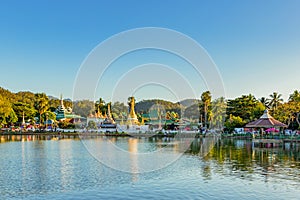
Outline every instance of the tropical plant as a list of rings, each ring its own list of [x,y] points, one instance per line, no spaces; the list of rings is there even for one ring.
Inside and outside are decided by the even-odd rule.
[[[260,117],[262,114],[265,108],[261,102],[257,101],[253,95],[249,94],[250,95],[242,95],[242,96],[232,100],[228,100],[227,105],[227,116],[230,116],[230,114],[234,116],[237,116],[241,118],[247,122],[254,120]]]
[[[105,101],[101,98],[95,102],[95,113],[96,113],[100,116],[105,114],[107,111],[107,106],[105,105]]]
[[[48,102],[49,100],[46,94],[44,93],[36,93],[35,95],[35,99],[34,106],[37,111],[39,115],[39,121],[41,125],[42,122],[42,114],[48,110],[49,106]]]
[[[18,121],[21,122],[23,118],[23,114],[24,115],[24,119],[27,120],[34,121],[34,118],[37,112],[35,108],[29,104],[21,102],[17,102],[12,105],[14,111],[15,111],[17,118],[18,116]]]
[[[208,123],[208,122],[207,118],[208,120],[209,107],[211,103],[211,97],[212,99],[210,91],[206,91],[201,94],[202,107],[204,119],[204,127],[207,127]]]
[[[289,97],[289,101],[300,102],[300,92],[297,90],[295,90]]]
[[[125,104],[117,101],[117,102],[114,103],[111,108],[112,113],[115,119],[120,118],[118,119],[122,119],[123,118],[124,120],[124,116],[121,115],[124,113],[125,113],[125,117],[127,116],[128,108]]]
[[[261,97],[259,100],[263,105],[265,108],[265,109],[269,109],[270,108],[269,105],[270,102],[269,99],[268,99],[265,97]]]
[[[210,115],[210,127],[213,128],[219,129],[223,129],[223,127],[226,117],[226,110],[227,104],[224,97],[219,97],[221,98],[215,99],[212,103]]]
[[[272,92],[274,93],[268,96],[271,98],[269,103],[270,109],[271,107],[272,112],[275,112],[278,106],[283,103],[283,99],[280,97],[283,95],[276,93],[278,92]]]
[[[52,121],[56,120],[56,114],[55,113],[50,111],[47,111],[43,113],[41,117],[42,117],[43,121],[50,120],[54,120]]]
[[[96,123],[93,121],[89,121],[88,124],[88,128],[93,129],[97,129]]]
[[[238,116],[230,115],[229,117],[224,124],[224,125],[226,128],[228,132],[232,132],[234,129],[235,128],[243,127],[246,123],[242,118]]]
[[[8,99],[4,97],[0,94],[0,124],[7,124],[16,122],[18,118],[17,117],[13,109],[11,104],[8,100]]]
[[[95,109],[95,106],[93,101],[87,100],[79,100],[81,101],[77,101],[73,102],[73,112],[74,112],[79,115],[85,117],[86,117],[93,113]]]
[[[280,121],[285,123],[289,126],[287,127],[293,129],[300,128],[300,122],[299,118],[300,112],[300,104],[297,102],[293,101],[289,101],[278,106],[277,110],[274,112],[273,116]]]

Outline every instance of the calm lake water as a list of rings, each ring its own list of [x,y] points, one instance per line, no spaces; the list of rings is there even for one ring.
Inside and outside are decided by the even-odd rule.
[[[276,199],[300,199],[300,149],[299,144],[287,144],[281,148],[265,149],[253,148],[251,140],[225,139],[220,140],[207,138],[194,140],[183,155],[175,138],[155,138],[103,137],[81,140],[77,138],[56,140],[46,137],[41,139],[34,136],[0,136],[0,199],[150,199]],[[140,158],[131,154],[123,159],[115,156],[111,149],[112,145],[119,148],[119,150],[136,154],[144,154],[156,152],[160,156],[171,157],[175,155],[176,159],[171,163],[153,171],[140,173],[144,166],[159,165],[158,159],[148,160],[139,160]],[[105,162],[101,162],[101,158],[106,158],[119,166],[107,166]],[[91,144],[95,145],[95,149],[89,149]],[[116,168],[123,169],[127,172],[116,170]],[[102,157],[105,153],[108,157]]]

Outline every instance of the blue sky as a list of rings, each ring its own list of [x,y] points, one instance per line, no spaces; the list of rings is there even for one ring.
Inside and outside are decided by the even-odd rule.
[[[300,87],[300,1],[295,0],[279,1],[274,0],[270,1],[240,1],[236,0],[202,1],[130,1],[43,1],[27,1],[1,0],[0,5],[0,63],[1,73],[0,86],[15,92],[27,90],[34,92],[45,92],[50,95],[57,96],[63,93],[65,97],[72,98],[73,86],[79,67],[88,54],[101,42],[115,34],[131,29],[143,27],[161,27],[175,30],[187,35],[203,46],[216,64],[223,79],[227,98],[232,98],[251,93],[258,98],[269,95],[274,91],[281,93],[286,101],[289,94]],[[106,91],[97,91],[97,95],[103,95],[108,99]],[[199,82],[199,94],[206,89]],[[139,99],[149,98],[140,93]],[[165,94],[161,93],[155,97],[163,98]]]

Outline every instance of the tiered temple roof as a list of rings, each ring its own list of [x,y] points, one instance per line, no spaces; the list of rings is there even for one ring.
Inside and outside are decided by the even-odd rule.
[[[63,103],[63,99],[61,94],[61,100],[60,104],[56,110],[56,120],[62,120],[76,118],[82,118],[81,116],[73,114],[71,108],[65,108],[64,104]]]

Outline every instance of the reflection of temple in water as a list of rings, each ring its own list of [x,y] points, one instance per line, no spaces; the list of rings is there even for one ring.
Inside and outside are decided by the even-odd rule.
[[[138,180],[139,167],[138,164],[138,143],[139,139],[135,138],[129,138],[128,141],[128,151],[130,155],[129,154],[130,160],[130,165],[132,176],[132,181],[135,182]]]

